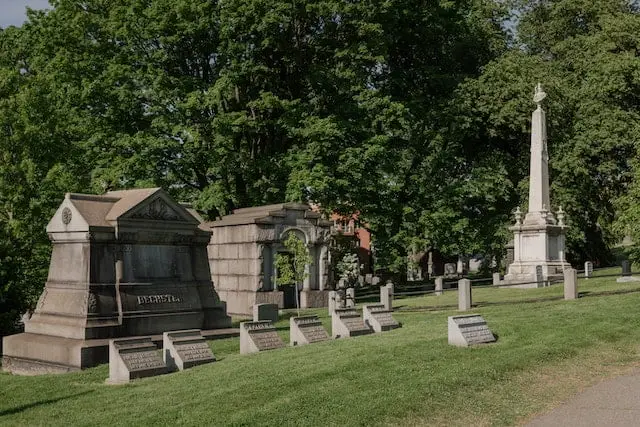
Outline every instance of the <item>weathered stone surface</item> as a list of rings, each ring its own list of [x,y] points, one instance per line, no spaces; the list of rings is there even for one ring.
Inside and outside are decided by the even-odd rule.
[[[586,261],[584,265],[584,274],[587,279],[593,276],[593,263],[590,261]]]
[[[290,346],[296,346],[308,344],[325,341],[329,339],[329,335],[322,325],[317,316],[303,316],[299,317],[290,317]]]
[[[577,277],[577,271],[572,268],[567,268],[564,273],[564,300],[570,300],[578,298]]]
[[[493,285],[499,285],[501,281],[501,277],[500,273],[493,273],[492,280],[493,278]]]
[[[363,318],[365,322],[373,331],[378,332],[388,331],[394,329],[399,328],[400,324],[393,318],[393,312],[385,309],[384,305],[380,304],[368,305],[363,306]]]
[[[365,324],[364,320],[355,309],[349,308],[342,309],[336,309],[332,314],[332,338],[344,338],[369,334],[373,332],[371,328]]]
[[[472,301],[471,284],[470,280],[466,279],[462,279],[458,281],[458,311],[466,311],[471,309]]]
[[[354,308],[355,306],[355,288],[347,288],[345,292],[346,296],[345,301],[345,306],[348,308]]]
[[[270,321],[261,321],[257,322],[242,322],[240,325],[240,354],[246,354],[281,348],[285,346],[285,344],[277,333],[276,329]]]
[[[156,347],[152,342],[151,337],[145,337],[143,338],[131,338],[115,340],[110,340],[109,345],[109,377],[106,383],[113,384],[120,384],[127,383],[133,379],[165,374],[168,370]]]
[[[265,320],[276,323],[279,319],[278,308],[278,304],[262,303],[253,305],[253,321],[256,322]]]
[[[393,310],[393,289],[394,291],[393,283],[389,282],[384,286],[380,287],[380,303],[384,305],[386,310]]]
[[[172,199],[160,188],[110,191],[103,195],[68,194],[47,226],[47,231],[53,244],[48,279],[32,317],[25,324],[25,334],[10,340],[9,346],[3,348],[3,354],[22,366],[32,360],[35,369],[51,362],[52,368],[70,370],[92,366],[106,359],[106,339],[161,334],[166,330],[230,328],[231,320],[211,281],[206,249],[211,233],[200,229],[200,220],[197,214]],[[52,348],[64,348],[68,339],[73,340],[66,351],[48,352],[41,344],[41,336],[51,336]],[[102,345],[94,344],[90,340],[104,340]],[[31,339],[33,346],[23,345]]]
[[[461,346],[467,346],[485,343],[496,342],[495,337],[488,327],[483,317],[476,314],[452,316],[448,316],[448,341],[450,345]]]
[[[164,332],[163,336],[163,359],[169,371],[182,370],[202,364],[210,363],[216,360],[214,355],[209,346],[203,337],[200,330],[185,330],[179,331]]]
[[[444,283],[443,277],[440,276],[435,278],[435,295],[442,295],[443,291],[443,281]]]

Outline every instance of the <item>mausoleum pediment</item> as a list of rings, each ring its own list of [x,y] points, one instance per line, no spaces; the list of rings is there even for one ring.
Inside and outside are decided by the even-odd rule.
[[[106,193],[106,196],[122,195],[122,198],[113,206],[106,219],[110,222],[127,220],[142,221],[162,221],[183,222],[191,224],[199,224],[199,220],[194,217],[186,208],[172,200],[163,190],[159,188],[153,189],[129,190],[117,192],[112,192]]]

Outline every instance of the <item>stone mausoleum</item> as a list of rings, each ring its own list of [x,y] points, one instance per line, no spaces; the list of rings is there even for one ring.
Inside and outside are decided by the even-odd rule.
[[[292,299],[292,287],[280,287],[274,281],[274,265],[276,253],[287,253],[282,243],[290,232],[294,233],[307,244],[311,256],[313,260],[300,293],[300,306],[304,308],[328,306],[328,248],[332,223],[322,219],[320,214],[311,210],[307,204],[286,203],[256,207],[238,209],[216,221],[205,224],[212,232],[209,248],[209,261],[213,282],[222,299],[226,301],[229,313],[241,315],[251,315],[253,305],[263,303],[275,303],[281,308],[295,307],[295,299]]]
[[[207,248],[211,233],[200,228],[202,220],[197,213],[176,202],[162,188],[111,191],[103,195],[68,194],[47,226],[47,231],[53,246],[47,282],[31,319],[25,323],[25,333],[3,337],[3,369],[21,373],[62,372],[84,368],[108,361],[108,338],[152,335],[174,330],[228,328],[231,323],[224,304],[214,290],[208,265]]]

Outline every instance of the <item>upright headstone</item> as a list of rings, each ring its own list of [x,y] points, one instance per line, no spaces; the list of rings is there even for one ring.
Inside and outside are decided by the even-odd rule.
[[[109,377],[106,382],[109,384],[120,384],[127,383],[133,379],[159,375],[167,373],[167,367],[159,353],[155,344],[153,344],[151,337],[144,337],[140,338],[133,338],[109,340]]]
[[[462,279],[458,281],[458,292],[459,306],[458,311],[466,311],[471,309],[472,300],[471,289],[471,281],[468,279]]]
[[[363,306],[363,317],[366,324],[376,332],[381,332],[390,330],[401,327],[400,325],[392,316],[393,312],[385,309],[384,305],[380,304],[376,304],[374,305],[367,305]]]
[[[346,300],[345,302],[346,308],[351,308],[355,307],[355,288],[347,288],[346,291]]]
[[[393,310],[393,283],[390,282],[380,288],[380,302],[384,305],[386,310]]]
[[[275,328],[270,321],[261,321],[257,322],[240,322],[240,354],[246,354],[275,349],[284,347],[285,345],[280,337],[277,333]]]
[[[570,300],[578,298],[577,279],[577,271],[572,268],[567,268],[564,272],[564,300]]]
[[[445,263],[444,267],[445,275],[446,276],[450,277],[452,276],[456,276],[457,272],[457,264],[455,263]]]
[[[296,346],[314,343],[328,340],[330,337],[317,316],[303,316],[299,317],[290,317],[290,346]]]
[[[435,295],[442,295],[443,291],[443,277],[440,276],[435,278]]]
[[[328,310],[330,315],[335,311],[336,307],[337,291],[330,291],[328,295]]]
[[[262,303],[264,304],[257,304],[253,305],[253,321],[256,322],[265,320],[270,321],[276,323],[279,319],[278,308],[278,304]]]
[[[373,276],[371,284],[374,286],[379,284],[381,280],[381,278],[377,276]]]
[[[631,276],[631,265],[629,261],[627,260],[623,260],[621,264],[622,268],[622,276]]]
[[[493,285],[499,285],[501,280],[501,276],[499,272],[495,272],[497,273],[493,273]]]
[[[544,282],[543,269],[541,265],[537,265],[535,268],[535,276],[536,286],[539,288],[544,287]]]
[[[363,319],[355,309],[346,308],[344,309],[336,309],[332,315],[332,337],[335,338],[349,337],[369,334],[373,332],[365,323]]]
[[[590,261],[586,261],[584,265],[584,274],[586,279],[587,279],[593,276],[593,263]]]
[[[483,317],[476,314],[453,316],[448,317],[448,344],[458,346],[467,346],[485,343],[496,342],[495,337],[488,327]]]
[[[199,330],[185,330],[181,331],[173,331],[163,333],[163,359],[165,363],[170,371],[182,370],[202,364],[210,363],[216,360],[214,354]]]

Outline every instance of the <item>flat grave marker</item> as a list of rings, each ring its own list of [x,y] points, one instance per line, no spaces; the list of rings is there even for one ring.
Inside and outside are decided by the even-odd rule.
[[[200,330],[197,329],[193,330],[188,330],[165,332],[163,335],[163,359],[170,371],[182,370],[202,364],[210,363],[216,360],[214,355],[206,341],[203,337]]]
[[[448,341],[450,345],[461,346],[468,346],[486,343],[495,342],[495,337],[488,327],[485,320],[481,315],[475,314],[470,315],[448,316]]]
[[[240,354],[247,354],[276,349],[285,347],[285,344],[277,333],[271,321],[259,321],[257,322],[240,322]]]
[[[322,324],[317,316],[302,316],[298,317],[290,317],[290,342],[291,346],[303,345],[308,344],[325,341],[329,339],[329,335],[322,325]]]
[[[374,305],[365,305],[363,308],[363,317],[366,324],[376,332],[380,332],[387,331],[398,328],[402,326],[392,317],[393,311],[387,310],[383,304],[376,304]]]
[[[365,323],[363,319],[359,314],[356,309],[350,308],[346,308],[344,309],[336,309],[332,314],[332,337],[335,338],[349,337],[369,334],[373,332]]]
[[[152,341],[151,337],[144,337],[140,338],[116,339],[109,341],[109,377],[106,382],[109,384],[123,384],[128,382],[133,379],[159,375],[167,373],[167,366],[160,355],[156,346]]]

